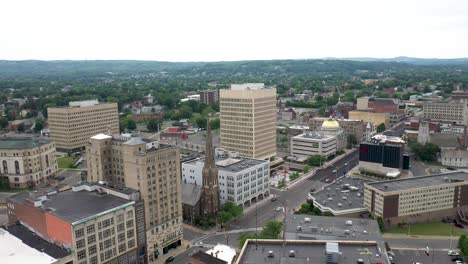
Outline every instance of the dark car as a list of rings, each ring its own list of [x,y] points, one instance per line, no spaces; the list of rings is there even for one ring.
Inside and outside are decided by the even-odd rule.
[[[454,223],[455,226],[459,228],[463,229],[464,227],[462,224],[458,223]]]
[[[462,261],[462,258],[458,256],[455,256],[451,258],[452,263],[453,262],[458,261]]]
[[[316,189],[315,188],[311,188],[310,191],[312,193],[316,191]]]
[[[174,258],[175,257],[171,256],[167,258],[165,262],[165,263],[169,263],[175,260],[174,259]]]

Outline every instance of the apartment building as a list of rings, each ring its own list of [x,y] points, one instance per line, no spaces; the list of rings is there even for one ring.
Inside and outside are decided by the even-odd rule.
[[[219,100],[219,94],[218,90],[202,90],[204,91],[199,91],[200,101],[201,103],[206,104],[217,104]]]
[[[0,176],[8,179],[11,188],[21,188],[32,187],[44,182],[55,175],[58,168],[55,153],[55,145],[49,139],[41,137],[23,137],[0,137]]]
[[[424,118],[452,122],[456,124],[463,125],[468,125],[468,110],[467,103],[459,102],[423,102],[423,108]]]
[[[83,101],[70,102],[68,107],[58,107],[48,108],[48,120],[50,132],[50,137],[55,144],[58,151],[71,152],[83,150],[89,141],[90,137],[100,133],[106,133],[119,134],[119,129],[118,108],[117,103],[100,103],[96,100]]]
[[[63,191],[52,191],[47,193],[35,192],[21,192],[7,199],[7,209],[9,222],[19,222],[42,238],[51,243],[58,245],[72,253],[73,263],[85,264],[110,263],[146,263],[146,244],[144,226],[144,209],[138,192],[127,188],[121,190],[98,184],[82,184]]]
[[[401,179],[386,181],[367,183],[364,184],[364,206],[374,215],[383,218],[386,226],[393,226],[399,223],[410,223],[432,221],[440,220],[446,217],[452,217],[457,215],[457,210],[466,211],[468,208],[468,173],[462,172],[454,172],[450,173]]]
[[[270,161],[237,157],[230,157],[223,154],[215,156],[215,163],[218,170],[218,184],[219,188],[221,205],[228,201],[234,202],[237,205],[245,207],[249,206],[254,202],[260,200],[269,195],[270,177]],[[182,178],[185,183],[201,185],[202,181],[202,170],[205,162],[204,158],[189,161],[182,164]]]
[[[237,152],[242,156],[257,159],[272,159],[276,154],[276,88],[267,88],[262,84],[255,83],[253,84],[233,84],[229,90],[220,90],[220,119],[221,123],[220,128],[220,139],[221,148],[231,151]]]
[[[144,202],[145,208],[145,218],[148,255],[150,261],[162,262],[169,249],[180,246],[182,239],[182,207],[180,165],[180,156],[178,147],[160,144],[156,141],[147,140],[142,138],[133,138],[100,134],[92,137],[86,150],[87,154],[87,178],[89,182],[108,181],[118,186],[124,186],[138,190]]]

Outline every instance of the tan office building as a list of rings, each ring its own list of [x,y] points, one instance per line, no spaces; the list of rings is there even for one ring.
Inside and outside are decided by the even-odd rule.
[[[265,88],[263,84],[233,84],[229,90],[220,90],[220,110],[221,114],[220,119],[221,123],[220,130],[220,140],[221,148],[230,151],[238,152],[241,156],[258,159],[270,159],[276,155],[276,88]]]
[[[179,148],[173,146],[159,145],[157,141],[150,141],[139,138],[130,138],[100,134],[92,137],[87,147],[87,178],[88,182],[108,181],[119,186],[125,186],[139,191],[144,202],[148,258],[161,264],[169,255],[168,250],[181,245],[182,237],[182,205]]]
[[[388,129],[390,125],[390,117],[389,113],[378,113],[370,111],[362,111],[356,110],[354,111],[350,111],[349,114],[349,119],[357,120],[361,120],[367,123],[368,122],[375,124],[377,126],[383,122]]]
[[[461,216],[468,212],[468,173],[462,172],[453,172],[442,174],[377,182],[367,183],[364,184],[364,206],[374,215],[383,218],[387,226],[393,226],[399,223],[409,223],[438,221],[447,217],[453,217],[457,215],[459,210]]]
[[[87,101],[70,102],[68,107],[60,107],[48,108],[48,120],[50,132],[50,137],[55,143],[57,150],[67,152],[83,150],[88,142],[90,137],[100,133],[106,133],[119,134],[119,128],[118,108],[117,103],[100,103],[96,100],[91,100]]]
[[[0,137],[0,175],[3,177],[7,177],[11,188],[20,188],[33,187],[44,182],[55,175],[58,168],[55,155],[55,146],[48,138],[34,137]]]
[[[458,124],[463,125],[468,125],[468,108],[467,103],[453,102],[423,102],[423,108],[424,118],[436,120],[441,120]]]

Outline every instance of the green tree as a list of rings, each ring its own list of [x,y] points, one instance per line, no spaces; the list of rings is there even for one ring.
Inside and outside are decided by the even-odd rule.
[[[383,218],[379,216],[380,217],[376,217],[378,218],[376,219],[379,226],[380,231],[381,231],[383,232],[385,228],[384,222]]]
[[[239,248],[242,248],[244,245],[247,239],[255,239],[256,237],[256,235],[252,233],[241,233],[239,236]]]
[[[218,214],[218,218],[219,222],[223,225],[228,222],[241,216],[243,211],[242,207],[239,206],[232,202],[226,202],[223,206]]]
[[[376,129],[377,133],[380,133],[386,130],[386,127],[384,123],[382,123],[378,125]]]
[[[35,122],[34,131],[35,133],[39,133],[42,130],[44,126],[44,120],[39,118],[40,119],[36,119]]]
[[[282,222],[278,221],[269,221],[265,226],[262,231],[261,230],[260,237],[263,239],[278,239],[279,234],[281,233],[282,227]]]
[[[306,174],[310,171],[310,167],[307,165],[303,167],[303,173]]]
[[[8,119],[4,117],[0,117],[0,128],[5,128],[7,127],[9,123]]]
[[[289,141],[289,140],[288,136],[282,136],[280,139],[281,145],[283,145]]]
[[[207,122],[207,118],[199,114],[198,113],[195,117],[195,122],[199,128],[206,128]]]
[[[25,125],[22,123],[20,123],[17,127],[17,131],[20,132],[24,132],[25,130]]]
[[[311,155],[307,160],[307,164],[311,166],[321,166],[326,160],[326,158],[320,155]]]
[[[148,120],[147,125],[147,129],[152,132],[157,131],[160,127],[162,122],[161,120],[156,118],[151,118],[153,119]]]
[[[440,151],[440,147],[432,143],[427,143],[423,145],[417,142],[410,142],[409,146],[410,146],[411,151],[422,160],[425,161],[429,161],[429,162],[437,160],[437,156]]]
[[[213,130],[221,128],[220,127],[220,118],[215,118],[210,121],[211,127]]]
[[[129,116],[128,118],[127,116],[126,123],[126,128],[129,130],[135,130],[137,127],[135,120]]]

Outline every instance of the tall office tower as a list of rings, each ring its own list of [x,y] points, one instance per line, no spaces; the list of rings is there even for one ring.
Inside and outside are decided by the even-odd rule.
[[[162,262],[168,250],[181,245],[182,237],[182,206],[179,148],[160,144],[156,141],[152,141],[140,138],[132,138],[100,134],[92,137],[87,148],[87,178],[88,182],[109,181],[119,186],[124,186],[138,190],[144,202],[148,256],[150,261]]]
[[[230,151],[238,152],[241,156],[259,159],[270,159],[276,155],[276,88],[266,88],[263,83],[233,84],[229,90],[220,90],[220,99],[221,125],[220,130],[221,148]]]
[[[96,100],[70,102],[68,107],[58,107],[48,108],[48,120],[50,132],[50,137],[56,146],[57,150],[66,152],[70,152],[83,150],[89,141],[90,137],[100,133],[106,133],[119,134],[119,128],[118,108],[117,103],[100,103]]]
[[[214,158],[211,130],[210,120],[208,118],[207,130],[207,134],[205,156],[205,162],[202,171],[202,188],[200,208],[200,215],[214,217],[216,217],[216,215],[219,210],[220,205],[218,179],[218,170]]]

